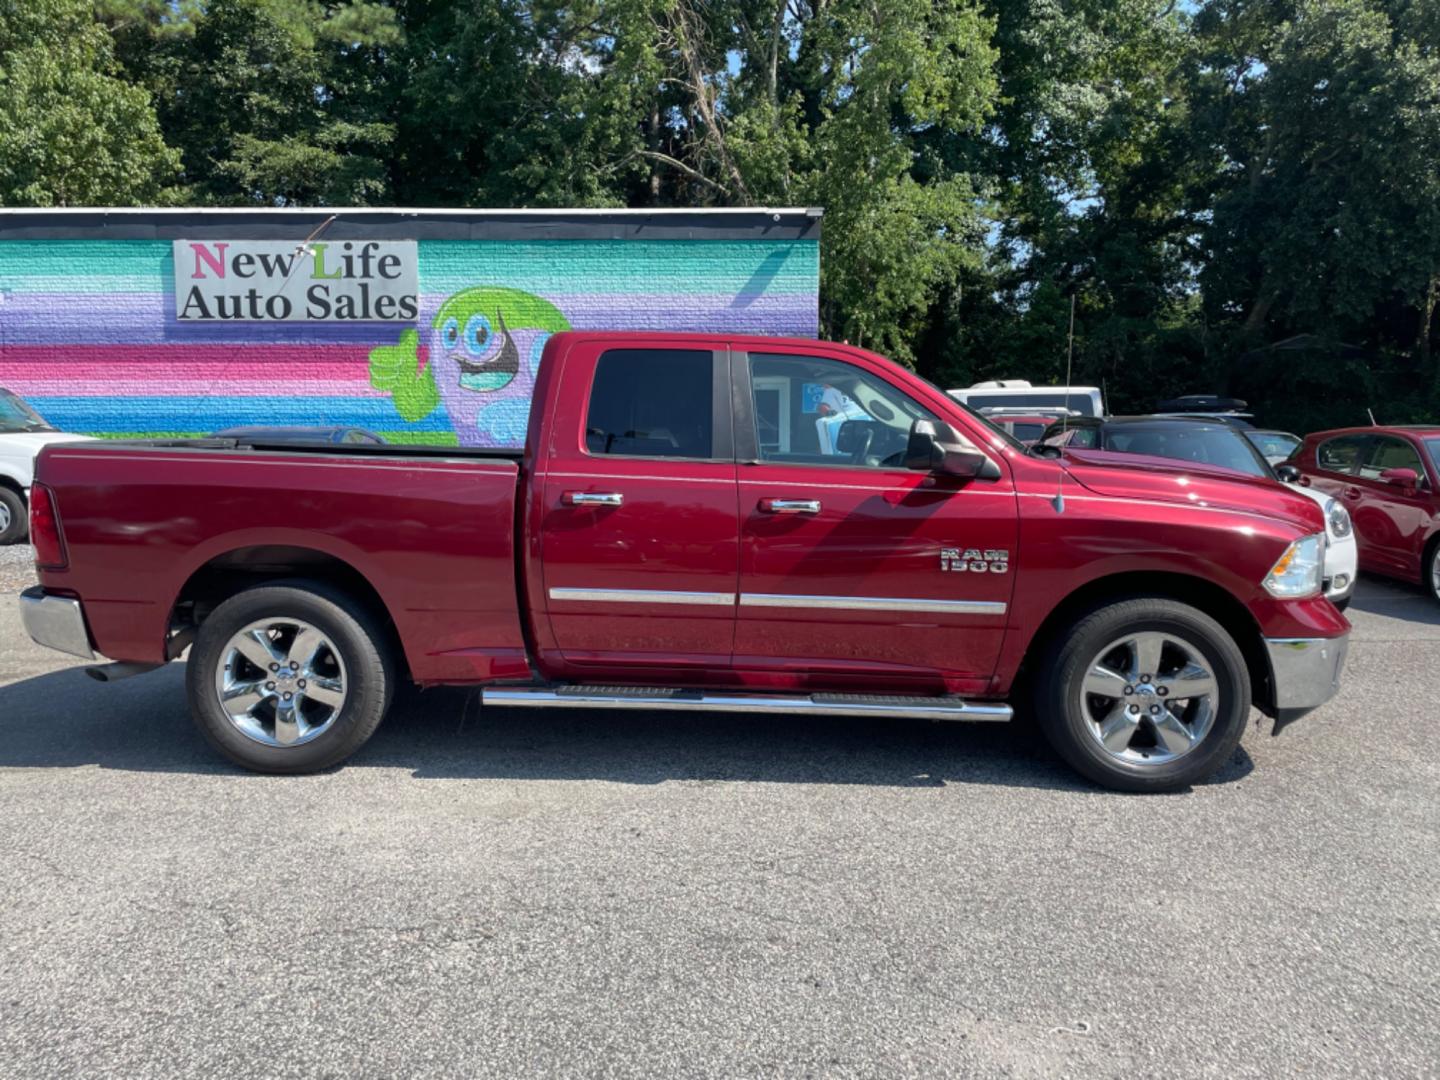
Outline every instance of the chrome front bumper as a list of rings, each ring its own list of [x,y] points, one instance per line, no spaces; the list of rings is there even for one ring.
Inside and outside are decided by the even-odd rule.
[[[34,586],[21,593],[19,599],[23,624],[30,637],[40,645],[88,660],[97,659],[96,653],[92,649],[82,607],[78,600],[48,595],[41,586]]]
[[[1348,649],[1348,634],[1335,638],[1264,638],[1270,663],[1274,698],[1276,732],[1330,700],[1338,692],[1340,675]]]

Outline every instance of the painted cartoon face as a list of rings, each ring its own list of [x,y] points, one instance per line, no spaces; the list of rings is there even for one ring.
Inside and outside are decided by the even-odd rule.
[[[503,312],[497,309],[492,319],[478,311],[469,315],[462,325],[457,315],[449,315],[440,326],[440,346],[459,371],[458,384],[465,389],[480,392],[490,392],[503,388],[513,380],[519,369],[519,352],[505,324]]]
[[[462,290],[443,301],[429,322],[428,348],[435,380],[452,425],[462,446],[513,446],[522,444],[535,375],[544,343],[552,333],[570,329],[569,323],[555,306],[543,298],[514,289],[484,286]]]

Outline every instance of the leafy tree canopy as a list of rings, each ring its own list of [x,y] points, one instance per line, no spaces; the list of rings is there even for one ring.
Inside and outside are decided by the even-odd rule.
[[[1195,390],[1237,392],[1266,402],[1266,421],[1302,428],[1362,419],[1366,403],[1390,420],[1440,416],[1440,4],[1424,0],[679,0],[0,0],[0,202],[6,205],[190,203],[208,205],[676,206],[815,205],[825,208],[820,311],[824,333],[882,350],[950,386],[989,377],[1063,378],[1073,304],[1075,381],[1104,383],[1115,409],[1149,409],[1159,397]]]

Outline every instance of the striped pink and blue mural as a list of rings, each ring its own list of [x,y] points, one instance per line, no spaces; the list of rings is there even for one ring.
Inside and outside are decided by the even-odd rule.
[[[0,383],[24,397],[57,428],[94,435],[197,435],[240,424],[359,425],[401,442],[494,446],[520,445],[541,347],[548,334],[562,328],[677,330],[814,336],[817,330],[818,242],[815,238],[739,238],[732,227],[713,239],[702,228],[683,238],[418,239],[419,317],[412,322],[178,321],[171,239],[87,238],[68,228],[64,238],[17,237],[11,216],[0,232]],[[475,359],[483,347],[507,350],[504,356]],[[509,378],[493,375],[497,363]]]

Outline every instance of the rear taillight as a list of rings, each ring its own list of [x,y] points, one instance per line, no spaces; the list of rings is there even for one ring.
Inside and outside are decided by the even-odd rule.
[[[54,570],[63,569],[68,565],[68,561],[53,493],[44,484],[34,483],[30,490],[29,513],[30,539],[35,552],[37,568]]]

